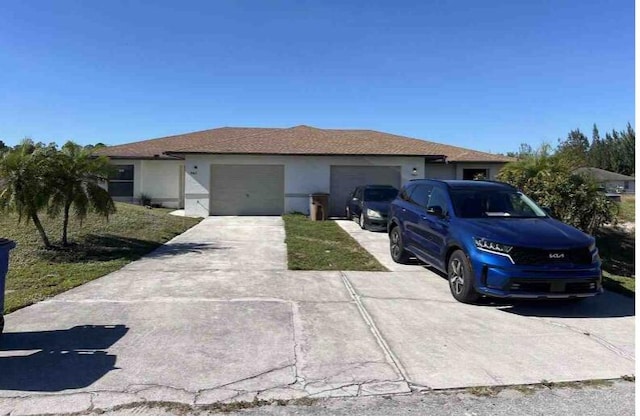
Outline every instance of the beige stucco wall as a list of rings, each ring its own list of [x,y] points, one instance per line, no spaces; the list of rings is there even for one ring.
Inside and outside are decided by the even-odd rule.
[[[425,166],[425,178],[446,180],[447,179],[455,179],[456,175],[456,163],[426,163]]]
[[[139,203],[140,196],[143,194],[149,196],[153,204],[158,204],[164,207],[171,208],[179,208],[181,203],[180,192],[180,172],[182,161],[174,160],[170,161],[152,160],[143,160],[113,159],[109,162],[114,165],[134,165],[134,202]]]
[[[195,216],[205,216],[209,214],[209,205],[210,169],[212,164],[261,164],[285,165],[285,213],[296,211],[308,214],[309,208],[309,194],[317,192],[330,192],[330,169],[332,165],[400,166],[402,183],[407,182],[411,179],[424,177],[424,158],[418,157],[311,156],[280,156],[272,155],[258,156],[236,155],[190,155],[185,158],[185,214]],[[411,174],[415,167],[416,175]]]
[[[505,164],[501,163],[466,162],[454,162],[450,163],[425,163],[425,175],[427,178],[438,179],[463,179],[463,169],[487,169],[488,175],[488,179],[495,180],[500,170]]]
[[[317,192],[330,192],[330,170],[332,165],[401,166],[401,178],[403,184],[412,179],[424,178],[447,179],[462,179],[463,168],[477,168],[488,169],[489,179],[495,179],[498,172],[504,165],[500,163],[425,163],[422,157],[413,157],[317,156],[278,156],[274,155],[258,156],[236,155],[189,155],[184,161],[136,160],[114,159],[110,162],[115,165],[134,165],[134,199],[139,200],[141,193],[151,197],[152,201],[165,207],[176,208],[184,207],[187,215],[204,216],[209,215],[210,191],[210,169],[212,164],[264,164],[285,165],[285,212],[297,211],[308,214],[308,195]],[[416,175],[411,174],[416,169]]]

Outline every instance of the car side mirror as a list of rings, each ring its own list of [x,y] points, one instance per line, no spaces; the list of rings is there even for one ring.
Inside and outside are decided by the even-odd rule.
[[[427,208],[427,213],[439,217],[443,217],[443,211],[442,207],[438,206],[432,206]]]

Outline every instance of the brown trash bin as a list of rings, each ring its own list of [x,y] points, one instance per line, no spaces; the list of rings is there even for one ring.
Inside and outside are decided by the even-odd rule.
[[[310,203],[309,207],[310,211],[310,220],[315,221],[320,221],[328,219],[329,204],[329,194],[325,193],[314,193],[309,195],[310,199]]]

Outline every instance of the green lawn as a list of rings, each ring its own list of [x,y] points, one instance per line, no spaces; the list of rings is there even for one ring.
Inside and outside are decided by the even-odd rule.
[[[635,296],[635,235],[619,228],[602,228],[596,236],[597,244],[602,261],[604,271],[603,275],[604,279],[603,283],[606,288],[629,296]]]
[[[0,236],[15,240],[18,246],[11,252],[6,288],[5,314],[70,289],[118,269],[130,262],[139,258],[173,237],[198,223],[201,219],[170,216],[167,209],[149,209],[139,206],[117,203],[117,213],[110,217],[108,221],[92,215],[81,224],[76,221],[71,222],[69,228],[69,238],[75,244],[68,249],[58,249],[47,250],[43,248],[36,230],[32,224],[18,224],[17,216],[0,215]],[[52,220],[43,215],[43,224],[53,243],[58,243],[61,235],[61,219]]]
[[[305,215],[283,215],[285,226],[288,257],[288,269],[293,270],[333,270],[356,271],[388,271],[377,260],[364,249],[347,233],[332,221],[310,221]]]
[[[621,199],[619,217],[620,221],[627,222],[635,222],[635,195],[622,195]]]

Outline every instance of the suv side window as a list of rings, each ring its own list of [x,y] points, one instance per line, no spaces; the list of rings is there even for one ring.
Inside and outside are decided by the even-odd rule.
[[[443,214],[448,214],[448,205],[447,194],[443,188],[438,186],[435,186],[432,191],[428,203],[427,208],[438,206],[442,209]]]
[[[410,198],[411,193],[415,187],[415,183],[414,185],[410,185],[406,187],[400,192],[399,197],[401,200],[409,202],[411,201]]]
[[[429,201],[429,199],[433,186],[426,184],[418,184],[415,188],[411,194],[411,198],[410,201],[419,206],[426,208]]]

